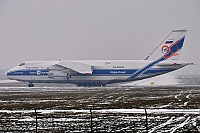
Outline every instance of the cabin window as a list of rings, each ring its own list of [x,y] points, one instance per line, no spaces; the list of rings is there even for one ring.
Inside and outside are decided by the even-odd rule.
[[[26,63],[22,63],[18,66],[24,66],[25,64]]]

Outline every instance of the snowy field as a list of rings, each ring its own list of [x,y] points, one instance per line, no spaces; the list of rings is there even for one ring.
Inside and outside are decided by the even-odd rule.
[[[0,98],[1,96],[0,105],[1,108],[0,113],[0,132],[35,132],[36,128],[36,119],[35,108],[37,115],[37,130],[40,132],[90,132],[90,109],[92,109],[93,132],[146,132],[146,124],[145,107],[147,112],[148,132],[184,132],[188,131],[195,132],[200,132],[200,86],[136,86],[100,87],[82,87],[78,88],[73,86],[55,85],[30,88],[25,87],[25,85],[20,83],[14,83],[10,87],[6,84],[0,88]]]
[[[119,132],[117,133],[126,132],[147,132],[154,133],[161,132],[165,133],[188,132],[200,132],[200,84],[199,77],[195,77],[191,75],[175,77],[173,75],[167,74],[167,75],[140,81],[121,84],[110,85],[106,87],[77,87],[72,85],[54,84],[36,84],[34,88],[28,88],[26,83],[14,82],[4,79],[0,81],[0,132],[36,132],[36,117],[37,119],[37,132],[78,132],[83,133],[91,131],[91,115],[92,117],[92,128],[93,132]],[[145,113],[145,108],[147,112],[147,120]]]

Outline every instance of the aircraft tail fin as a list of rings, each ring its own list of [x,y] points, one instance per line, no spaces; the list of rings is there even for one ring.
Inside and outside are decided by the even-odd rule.
[[[163,56],[165,59],[178,60],[180,58],[181,50],[183,46],[184,41],[186,33],[187,30],[185,29],[174,29],[158,46],[144,59],[146,60],[150,59],[154,60],[159,58]]]

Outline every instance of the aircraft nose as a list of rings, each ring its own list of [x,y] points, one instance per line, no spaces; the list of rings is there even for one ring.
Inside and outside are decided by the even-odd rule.
[[[8,76],[9,75],[9,71],[6,71],[5,76]]]
[[[7,75],[7,78],[10,78],[11,72],[12,74],[11,70],[8,70],[5,74],[6,77]]]

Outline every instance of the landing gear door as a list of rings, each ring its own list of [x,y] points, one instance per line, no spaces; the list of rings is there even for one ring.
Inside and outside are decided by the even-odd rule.
[[[31,75],[31,81],[34,81],[35,79],[35,75]]]

